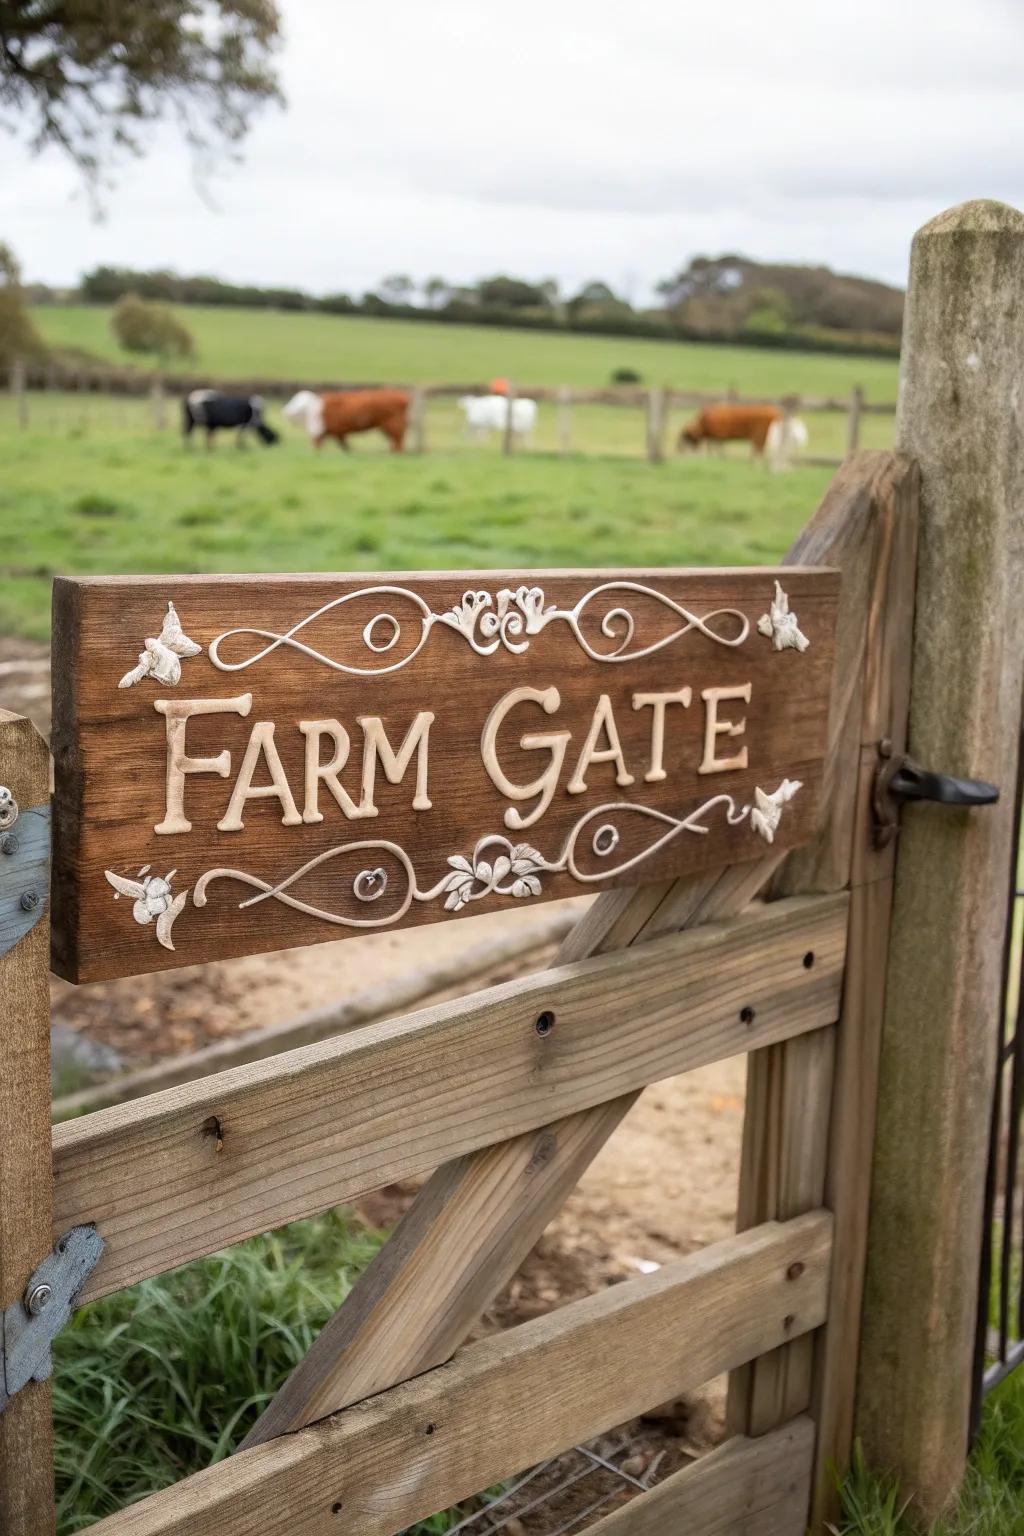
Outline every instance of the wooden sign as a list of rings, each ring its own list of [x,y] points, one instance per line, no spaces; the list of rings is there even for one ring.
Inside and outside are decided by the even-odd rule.
[[[326,940],[656,879],[805,842],[815,830],[826,736],[838,576],[825,570],[754,570],[512,574],[62,579],[55,584],[53,633],[55,804],[53,925],[55,970],[74,981],[100,979]]]

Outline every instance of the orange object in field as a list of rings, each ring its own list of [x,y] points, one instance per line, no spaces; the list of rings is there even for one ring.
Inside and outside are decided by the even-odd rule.
[[[509,381],[504,378],[497,378],[490,381],[489,390],[492,395],[507,395],[509,391]]]
[[[702,442],[750,441],[754,454],[763,454],[770,429],[774,423],[783,420],[783,412],[774,405],[745,405],[721,403],[706,408],[680,431],[677,447],[681,451],[685,446],[695,447]]]

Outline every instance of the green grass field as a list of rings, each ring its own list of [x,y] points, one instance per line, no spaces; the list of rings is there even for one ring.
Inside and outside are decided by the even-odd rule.
[[[453,448],[459,430],[451,413],[431,415],[427,430],[437,449],[422,456],[391,456],[367,440],[348,456],[329,446],[317,454],[299,434],[290,432],[276,448],[239,450],[226,437],[212,453],[184,450],[175,431],[154,432],[147,402],[94,397],[36,396],[29,430],[18,431],[8,400],[0,411],[4,471],[0,484],[0,527],[3,531],[0,633],[48,638],[50,584],[56,573],[192,572],[770,563],[778,559],[820,500],[830,471],[806,468],[773,475],[741,458],[692,456],[652,466],[609,440],[628,421],[640,435],[632,413],[607,409],[590,420],[591,452],[563,458],[539,451],[503,459],[495,449]]]
[[[897,367],[895,360],[627,338],[612,338],[362,317],[182,306],[176,312],[194,336],[197,350],[193,368],[218,377],[250,376],[428,383],[484,381],[501,374],[526,384],[588,388],[608,385],[615,368],[633,367],[647,384],[705,391],[725,391],[732,385],[745,394],[846,394],[859,383],[869,399],[888,403],[896,399]],[[103,306],[36,307],[32,314],[47,344],[81,349],[103,360],[148,365],[119,351],[110,329],[111,310]]]

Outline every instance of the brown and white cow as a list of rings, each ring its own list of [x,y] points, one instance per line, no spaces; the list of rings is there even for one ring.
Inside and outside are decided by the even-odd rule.
[[[408,393],[394,389],[368,389],[318,394],[308,390],[299,391],[283,408],[284,417],[305,428],[315,446],[319,448],[327,438],[334,437],[343,449],[348,449],[347,436],[364,431],[379,430],[388,438],[393,452],[402,452],[408,420],[410,397]]]

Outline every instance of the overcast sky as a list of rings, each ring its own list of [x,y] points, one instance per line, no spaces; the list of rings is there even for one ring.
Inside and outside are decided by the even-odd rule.
[[[13,140],[0,139],[0,237],[14,245],[28,277],[65,285],[98,263],[209,272],[229,279],[359,293],[392,271],[464,281],[502,269],[571,286],[602,276],[638,301],[694,254],[734,250],[757,257],[815,262],[903,283],[912,231],[943,206],[985,195],[1024,206],[1024,4],[1019,0],[691,0],[395,0],[376,5],[346,0],[281,0],[286,34],[280,63],[289,106],[260,115],[240,166],[227,163],[211,185],[213,208],[196,193],[188,152],[169,128],[156,134],[143,160],[122,166],[102,223],[94,220],[75,171],[55,150],[35,159]]]

